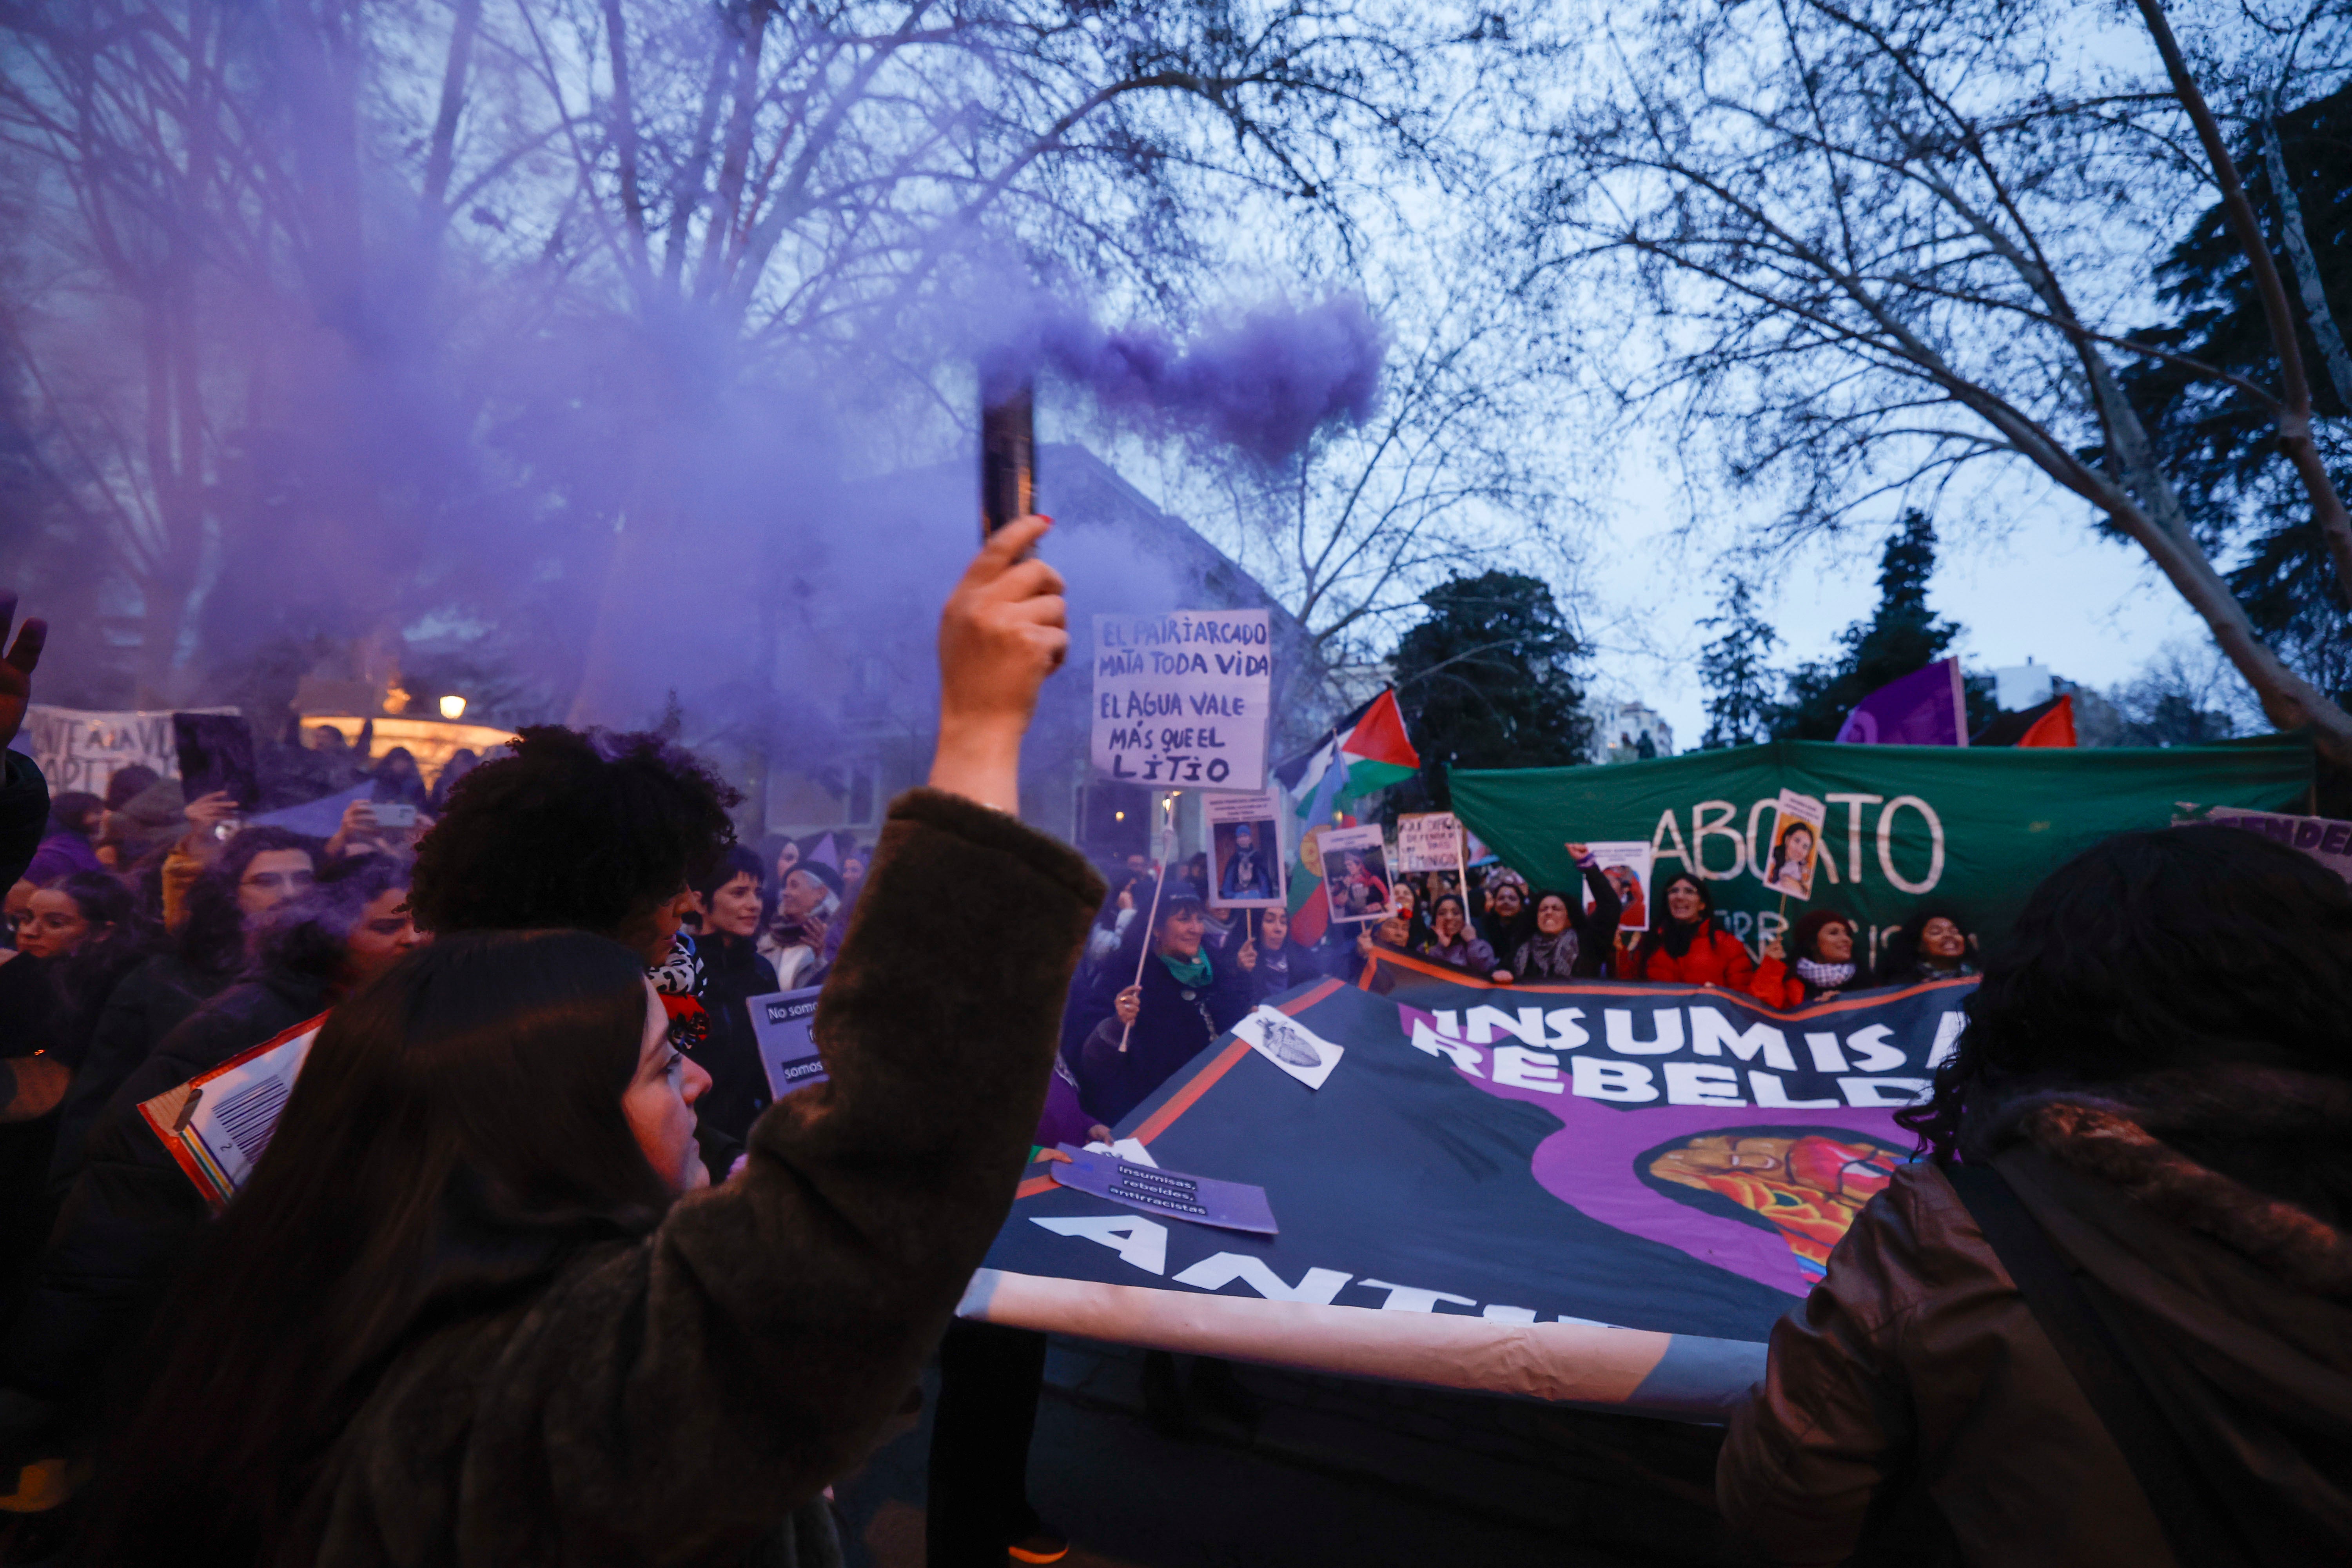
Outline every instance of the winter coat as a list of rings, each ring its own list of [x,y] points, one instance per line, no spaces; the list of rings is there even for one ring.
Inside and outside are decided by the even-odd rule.
[[[285,1560],[372,1565],[736,1562],[857,1459],[898,1410],[1007,1213],[1043,1107],[1059,1008],[1103,884],[1081,857],[1007,816],[948,795],[918,789],[894,802],[857,911],[816,1016],[830,1079],[785,1098],[758,1119],[744,1174],[677,1203],[648,1237],[589,1245],[552,1263],[543,1285],[439,1321],[398,1349],[325,1461]]]
[[[0,893],[22,879],[47,832],[50,801],[45,779],[30,755],[11,750],[1,752],[0,777]]]
[[[230,978],[195,970],[172,952],[152,956],[120,980],[102,1008],[59,1113],[57,1145],[47,1173],[53,1197],[61,1199],[82,1167],[89,1131],[125,1080],[143,1065],[160,1043],[207,1000],[225,990]]]
[[[1256,952],[1256,966],[1248,975],[1253,1004],[1324,975],[1314,950],[1286,939],[1279,947],[1268,948],[1261,945]]]
[[[775,972],[748,940],[709,931],[694,939],[704,967],[703,1005],[710,1025],[709,1036],[688,1054],[711,1077],[711,1086],[696,1103],[698,1123],[714,1126],[740,1142],[748,1136],[751,1124],[772,1100],[753,1030],[748,998],[779,992]]]
[[[1452,943],[1448,944],[1433,933],[1418,946],[1418,954],[1430,960],[1469,971],[1483,977],[1490,974],[1499,967],[1493,948],[1466,925]]]
[[[1572,900],[1569,911],[1570,929],[1577,934],[1577,955],[1568,973],[1555,973],[1543,957],[1550,944],[1537,931],[1517,944],[1504,965],[1518,982],[1547,982],[1599,976],[1609,955],[1622,915],[1622,899],[1598,865],[1582,868],[1581,877],[1595,900],[1590,912],[1581,907],[1582,900]]]
[[[1124,1052],[1119,1049],[1122,1028],[1115,1011],[1117,994],[1135,981],[1130,954],[1124,962],[1115,961],[1100,977],[1087,1005],[1075,1018],[1079,1045],[1075,1068],[1086,1110],[1103,1123],[1115,1126],[1220,1035],[1235,1025],[1254,1005],[1248,974],[1228,955],[1211,955],[1212,975],[1207,987],[1182,986],[1156,955],[1142,963],[1141,1005]]]
[[[107,1396],[107,1384],[145,1331],[157,1304],[201,1238],[209,1212],[205,1199],[140,1114],[138,1105],[325,1011],[327,984],[316,977],[280,973],[230,987],[181,1022],[121,1084],[89,1127],[82,1166],[66,1195],[30,1297],[0,1340],[0,1387],[29,1394],[48,1407],[47,1429],[55,1440],[71,1442],[85,1430]]]
[[[1808,1005],[1827,994],[1823,989],[1802,977],[1790,963],[1780,959],[1767,959],[1757,968],[1746,989],[1768,1006],[1781,1009],[1792,1009]],[[1841,993],[1864,987],[1870,984],[1868,975],[1858,964],[1853,974],[1834,990]]]
[[[1628,971],[1624,977],[1631,980],[1688,984],[1714,984],[1731,990],[1747,991],[1758,967],[1743,943],[1727,932],[1711,924],[1696,935],[1683,956],[1676,959],[1661,942],[1643,961],[1637,949],[1625,959]]]
[[[2352,1562],[2352,1236],[2298,1207],[2190,1160],[2139,1125],[2209,1138],[2228,1119],[2257,1145],[2342,1161],[2352,1143],[2352,1093],[2342,1081],[2249,1070],[2234,1082],[2203,1077],[2169,1109],[2050,1091],[2021,1100],[1963,1131],[1963,1157],[1989,1161],[2081,1280],[2126,1361],[2144,1368],[2195,1472],[2260,1563]],[[1727,1522],[1774,1563],[1832,1563],[1854,1549],[1873,1504],[1922,1483],[1968,1563],[2042,1568],[2179,1563],[2139,1480],[1940,1167],[1924,1163],[1900,1166],[1832,1253],[1825,1279],[1772,1332],[1767,1376],[1732,1420],[1717,1468],[1717,1498]]]

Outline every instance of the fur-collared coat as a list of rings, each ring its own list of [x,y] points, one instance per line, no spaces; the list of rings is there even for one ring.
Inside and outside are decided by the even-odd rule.
[[[2229,1521],[2257,1563],[2352,1562],[2352,1240],[2343,1230],[2345,1177],[2352,1161],[2352,1084],[2289,1071],[2226,1068],[2084,1089],[2029,1092],[1968,1114],[1960,1152],[1998,1170],[2125,1336]],[[1725,1517],[1773,1563],[1832,1564],[1853,1550],[1871,1510],[1920,1479],[1968,1563],[2029,1568],[2172,1564],[2178,1560],[2133,1472],[1938,1166],[1902,1166],[1832,1255],[1826,1279],[1773,1331],[1768,1376],[1733,1419],[1717,1476]],[[2260,1188],[2214,1166],[2260,1174]]]

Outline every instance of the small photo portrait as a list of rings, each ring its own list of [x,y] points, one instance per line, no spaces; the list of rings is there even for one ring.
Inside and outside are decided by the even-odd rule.
[[[1270,817],[1212,824],[1212,906],[1222,909],[1286,908],[1275,819]]]
[[[1326,889],[1334,922],[1359,923],[1387,919],[1392,909],[1392,884],[1381,829],[1376,824],[1324,832],[1320,844]]]
[[[1784,816],[1778,825],[1764,882],[1770,889],[1809,900],[1819,849],[1819,826],[1800,817]]]

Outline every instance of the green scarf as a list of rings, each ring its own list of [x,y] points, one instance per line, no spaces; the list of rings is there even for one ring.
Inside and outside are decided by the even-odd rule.
[[[1159,960],[1181,985],[1196,988],[1207,988],[1212,982],[1213,972],[1206,947],[1197,952],[1193,960],[1188,963],[1169,953],[1158,953]]]

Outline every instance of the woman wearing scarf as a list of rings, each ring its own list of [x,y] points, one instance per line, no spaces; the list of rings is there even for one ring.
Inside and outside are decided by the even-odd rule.
[[[1950,908],[1930,905],[1916,910],[1889,942],[1873,984],[1883,985],[1910,985],[1938,979],[1973,977],[1980,973],[1969,955],[1974,942]]]
[[[1823,909],[1808,913],[1796,924],[1786,948],[1777,936],[1766,942],[1763,962],[1748,987],[1751,994],[1773,1007],[1792,1008],[1832,997],[1854,984],[1860,972],[1854,958],[1854,928],[1853,922],[1838,911]]]
[[[1431,912],[1432,936],[1416,949],[1422,956],[1484,975],[1493,973],[1497,966],[1494,952],[1487,942],[1469,931],[1461,898],[1449,892],[1437,899]]]
[[[1214,1039],[1240,1020],[1252,1006],[1251,976],[1258,963],[1255,948],[1245,940],[1234,954],[1213,958],[1204,945],[1204,903],[1185,883],[1172,882],[1161,893],[1159,912],[1146,934],[1141,921],[1098,979],[1084,1010],[1072,1020],[1078,1043],[1076,1074],[1086,1110],[1104,1124],[1114,1126]]]
[[[1630,957],[1624,979],[1689,984],[1711,984],[1746,992],[1757,970],[1743,942],[1714,925],[1712,900],[1703,882],[1686,871],[1668,879],[1664,892],[1664,920],[1646,934]]]
[[[1534,931],[1534,918],[1527,882],[1517,871],[1498,865],[1485,871],[1481,889],[1486,910],[1473,921],[1474,927],[1500,958],[1508,958]]]
[[[1623,907],[1615,888],[1586,845],[1570,843],[1567,847],[1594,900],[1591,911],[1581,909],[1582,900],[1559,890],[1546,890],[1534,896],[1531,930],[1510,949],[1507,967],[1495,973],[1498,983],[1558,981],[1599,976],[1620,921]]]

